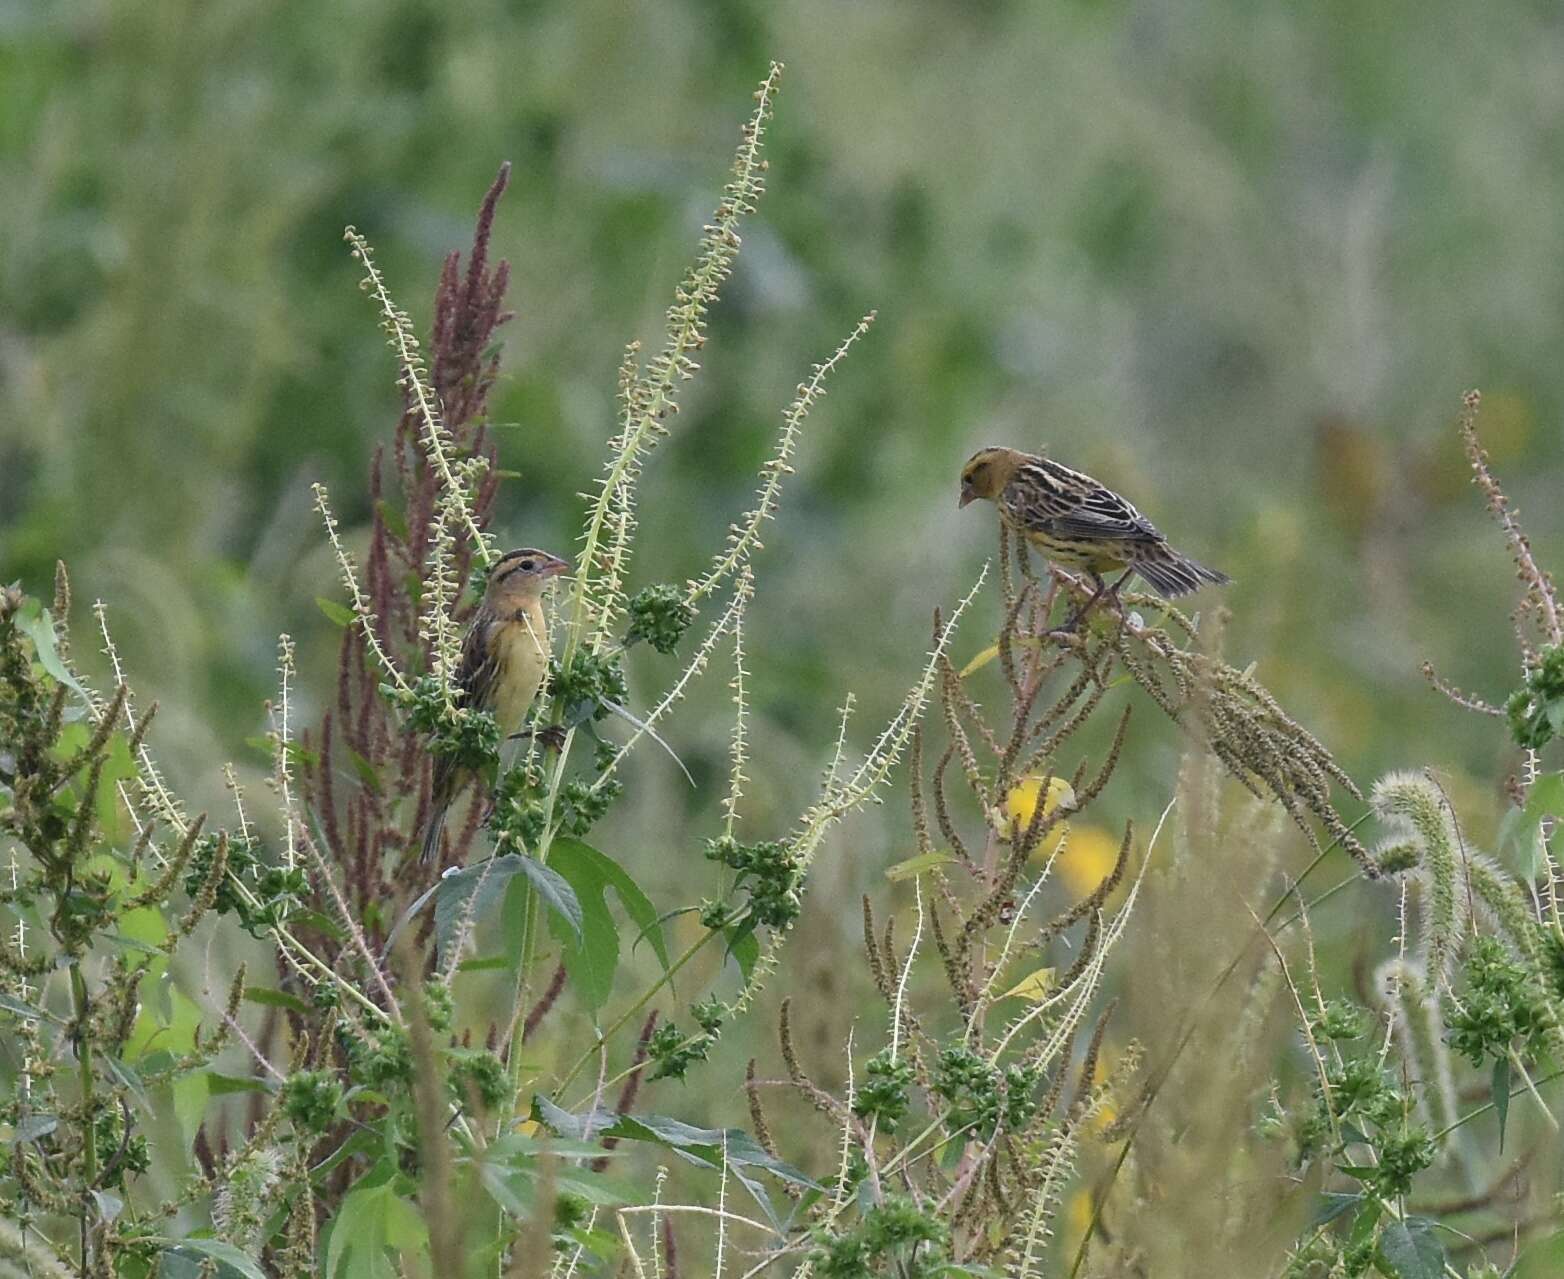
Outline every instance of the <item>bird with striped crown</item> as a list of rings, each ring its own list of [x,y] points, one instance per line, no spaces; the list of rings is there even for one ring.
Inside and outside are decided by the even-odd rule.
[[[517,732],[542,685],[550,651],[542,594],[547,582],[569,570],[567,561],[536,548],[521,548],[500,556],[489,569],[484,597],[467,628],[455,681],[466,707],[494,714],[503,739]],[[419,860],[425,864],[439,859],[447,810],[472,774],[449,755],[435,757],[431,793]]]
[[[1070,632],[1103,597],[1114,597],[1132,574],[1137,574],[1165,599],[1192,593],[1205,584],[1224,585],[1232,579],[1171,548],[1165,536],[1126,499],[1090,476],[1043,456],[1005,447],[986,447],[976,452],[963,467],[960,484],[960,507],[979,499],[994,501],[1004,522],[1055,565],[1085,570],[1095,587],[1094,593],[1058,631]],[[1109,586],[1102,575],[1117,572],[1121,573]]]

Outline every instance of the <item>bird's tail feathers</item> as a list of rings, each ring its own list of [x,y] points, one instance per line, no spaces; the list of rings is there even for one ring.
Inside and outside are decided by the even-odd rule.
[[[427,864],[436,860],[439,855],[448,805],[447,801],[439,804],[432,809],[425,830],[420,857],[420,864]]]
[[[1158,594],[1170,599],[1192,593],[1205,584],[1223,585],[1231,581],[1228,575],[1203,565],[1163,545],[1135,562],[1136,571]]]

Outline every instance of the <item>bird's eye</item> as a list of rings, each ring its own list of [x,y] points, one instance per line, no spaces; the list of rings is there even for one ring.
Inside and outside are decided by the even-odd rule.
[[[520,568],[524,571],[533,571],[536,567],[536,561],[529,558],[521,561]]]

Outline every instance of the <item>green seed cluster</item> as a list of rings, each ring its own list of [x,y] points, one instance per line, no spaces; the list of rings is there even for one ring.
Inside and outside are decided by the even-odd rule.
[[[785,929],[795,921],[801,912],[801,895],[805,874],[803,867],[786,844],[778,840],[746,844],[727,836],[707,841],[705,857],[732,869],[736,874],[735,888],[743,887],[749,894],[748,910],[755,923],[775,929]]]
[[[866,1064],[866,1078],[854,1095],[852,1109],[855,1114],[866,1121],[876,1121],[879,1132],[892,1135],[909,1108],[909,1094],[914,1075],[913,1067],[905,1057],[894,1059],[888,1047],[876,1055]]]
[[[642,589],[629,601],[628,610],[630,622],[624,642],[627,647],[644,640],[660,653],[671,654],[695,618],[695,610],[684,601],[682,592],[676,587],[666,584],[657,584]]]
[[[1538,750],[1564,731],[1564,646],[1544,648],[1537,666],[1528,673],[1524,684],[1508,698],[1505,708],[1512,737],[1519,746]]]

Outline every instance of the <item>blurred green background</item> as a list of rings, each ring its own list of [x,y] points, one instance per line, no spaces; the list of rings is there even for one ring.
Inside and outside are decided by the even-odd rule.
[[[1438,766],[1484,840],[1499,809],[1503,735],[1428,691],[1419,661],[1497,701],[1516,683],[1510,564],[1471,489],[1453,425],[1463,389],[1484,388],[1483,434],[1546,564],[1564,561],[1557,420],[1563,405],[1564,22],[1555,6],[1190,0],[1172,3],[854,2],[471,3],[141,0],[0,7],[0,572],[44,592],[56,556],[71,563],[79,601],[105,600],[141,697],[163,703],[157,748],[201,804],[221,801],[220,758],[266,767],[244,740],[261,731],[281,629],[300,639],[305,703],[329,694],[336,635],[313,601],[339,592],[307,486],[325,480],[347,526],[363,521],[367,456],[395,421],[394,370],[339,234],[352,221],[372,240],[396,297],[423,327],[443,254],[469,244],[472,213],[501,160],[515,164],[494,241],[514,270],[496,417],[502,432],[501,540],[569,550],[613,424],[614,373],[627,339],[658,344],[663,309],[711,208],[767,58],[788,63],[769,148],[771,186],[713,325],[702,377],[647,476],[636,584],[694,574],[747,501],[795,383],[872,307],[880,317],[815,412],[764,556],[750,628],[758,755],[748,808],[756,835],[779,833],[808,800],[846,691],[860,698],[859,741],[898,703],[926,648],[931,609],[960,597],[995,544],[991,510],[956,511],[956,472],[978,444],[1043,447],[1127,492],[1182,548],[1234,574],[1230,647],[1366,783],[1387,766]],[[603,840],[664,893],[697,891],[707,869],[692,852],[720,793],[726,731],[722,672],[666,732],[707,787],[686,797],[654,756]],[[850,940],[855,893],[906,852],[904,819],[892,812],[823,866],[822,927]],[[1104,813],[1153,818],[1170,790],[1176,741],[1161,723],[1138,738]],[[957,660],[986,644],[998,619],[992,592],[979,601]],[[655,815],[671,846],[636,851],[629,834]],[[654,658],[634,668],[642,705],[668,670]],[[831,946],[806,951],[828,976]]]

